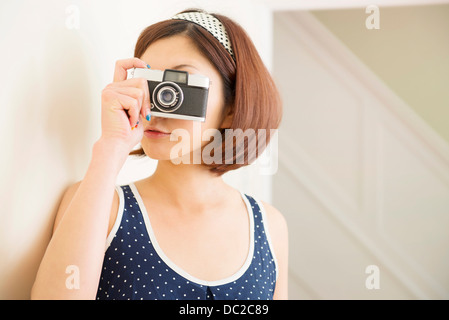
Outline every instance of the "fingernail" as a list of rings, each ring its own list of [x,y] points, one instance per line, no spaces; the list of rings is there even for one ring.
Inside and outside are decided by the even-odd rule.
[[[147,64],[147,68],[151,69],[149,68],[151,68],[149,64]]]
[[[149,121],[150,121],[151,117],[152,116],[148,113],[146,116],[146,120]]]

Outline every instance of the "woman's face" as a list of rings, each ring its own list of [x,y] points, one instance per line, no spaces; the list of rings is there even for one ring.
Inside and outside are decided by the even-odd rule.
[[[190,157],[192,151],[197,150],[201,147],[209,143],[209,141],[201,141],[201,145],[198,144],[205,130],[220,128],[224,106],[223,85],[219,72],[215,68],[200,52],[195,46],[191,39],[184,35],[177,35],[159,40],[151,44],[140,58],[152,67],[151,69],[161,70],[172,69],[186,71],[190,74],[200,74],[210,78],[210,84],[206,115],[206,120],[203,122],[188,120],[174,119],[152,116],[149,122],[143,119],[144,130],[153,129],[168,133],[172,133],[172,138],[179,135],[180,130],[175,129],[182,129],[184,135],[176,141],[170,141],[170,135],[166,135],[162,137],[154,137],[148,134],[144,134],[141,144],[145,154],[151,158],[159,160],[175,160],[178,156]],[[180,149],[180,141],[182,141],[183,149],[178,153]],[[171,155],[173,149],[177,156]],[[186,139],[187,132],[190,139]]]

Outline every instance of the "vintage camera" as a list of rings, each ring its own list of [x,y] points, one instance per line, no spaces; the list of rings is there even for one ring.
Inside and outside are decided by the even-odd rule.
[[[151,108],[150,114],[155,116],[188,120],[205,121],[208,96],[209,86],[210,82],[208,78],[202,75],[190,74],[184,71],[167,69],[165,70],[159,70],[136,68],[128,69],[128,78],[145,78],[148,82],[150,96]]]

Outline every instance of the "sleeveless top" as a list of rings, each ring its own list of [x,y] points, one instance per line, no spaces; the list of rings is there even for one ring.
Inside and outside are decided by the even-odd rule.
[[[155,300],[160,299],[183,300],[216,300],[239,299],[252,300],[273,298],[277,275],[277,264],[272,247],[269,235],[265,226],[266,215],[261,204],[252,197],[241,193],[247,208],[250,224],[250,247],[248,255],[242,267],[234,274],[224,279],[213,281],[207,281],[198,279],[181,269],[168,258],[160,248],[151,226],[150,220],[142,200],[134,184],[116,187],[120,199],[117,219],[107,239],[107,245],[96,299],[101,300]]]

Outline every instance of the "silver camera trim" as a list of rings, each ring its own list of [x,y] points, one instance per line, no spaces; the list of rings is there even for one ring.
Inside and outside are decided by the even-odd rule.
[[[148,80],[156,81],[160,82],[163,81],[163,77],[164,71],[162,70],[149,69],[139,68],[132,68],[127,70],[129,74],[128,78],[144,78]],[[187,86],[203,87],[201,88],[209,89],[211,81],[208,77],[198,74],[189,74]]]

